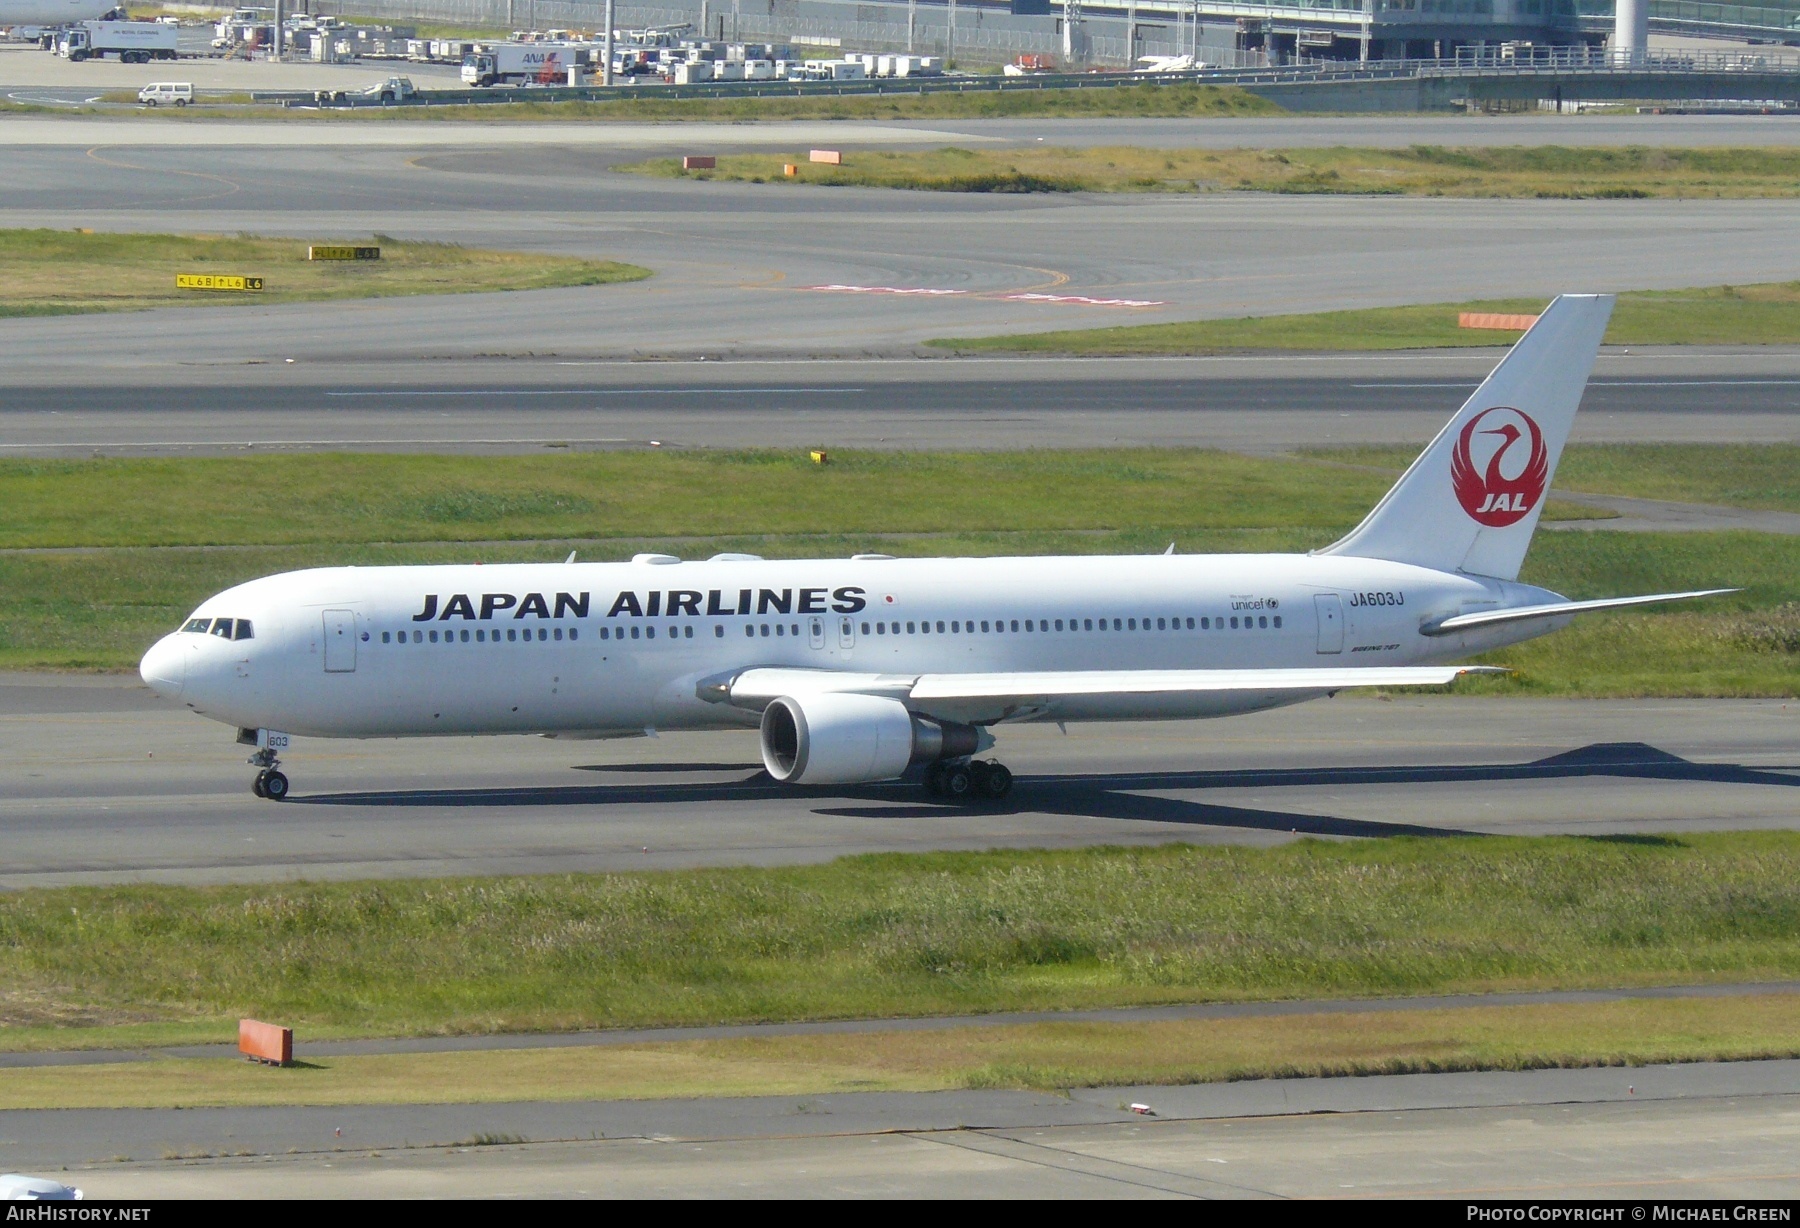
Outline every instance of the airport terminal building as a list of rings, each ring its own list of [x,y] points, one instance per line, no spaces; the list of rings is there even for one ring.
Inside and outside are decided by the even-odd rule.
[[[791,41],[864,50],[938,54],[969,63],[998,63],[1022,54],[1048,54],[1069,65],[1122,66],[1145,56],[1191,54],[1208,65],[1250,67],[1308,59],[1377,60],[1535,55],[1553,47],[1577,52],[1605,47],[1614,28],[1615,0],[1195,0],[663,0],[649,5],[617,0],[614,19],[619,28],[690,26],[699,37],[732,41]],[[525,28],[597,29],[604,24],[602,0],[315,0],[314,11],[388,19]],[[1680,0],[1623,0],[1647,7],[1650,34],[1800,45],[1800,0],[1774,0],[1756,5]]]

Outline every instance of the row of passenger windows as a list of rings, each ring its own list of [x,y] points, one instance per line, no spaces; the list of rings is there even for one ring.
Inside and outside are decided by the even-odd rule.
[[[210,634],[229,640],[248,640],[253,638],[253,627],[250,619],[222,618],[191,618],[182,628],[183,632]]]
[[[407,631],[381,633],[381,643],[420,643],[487,642],[502,643],[501,630],[476,629],[472,632],[466,628],[459,631],[447,629],[441,633],[435,629],[424,631],[415,629],[410,632],[410,641]],[[535,628],[535,638],[537,642],[565,640],[565,629],[559,626],[554,628]],[[533,642],[533,628],[508,628],[504,637],[506,642]],[[579,639],[579,628],[571,627],[566,630],[566,639],[573,641]],[[363,639],[370,638],[366,632]]]
[[[862,635],[975,634],[1132,631],[1231,630],[1282,629],[1282,615],[1248,615],[1224,617],[1193,617],[977,620],[862,621],[860,628]],[[381,643],[502,642],[501,630],[412,630],[381,633]],[[746,623],[743,628],[747,638],[802,636],[800,624]],[[632,625],[628,628],[600,626],[599,639],[657,639],[659,630],[653,625]],[[694,639],[693,624],[667,626],[668,639]],[[565,639],[565,629],[536,627],[537,642]],[[505,642],[533,641],[533,629],[506,629]],[[249,622],[240,619],[238,638],[249,638]],[[569,627],[566,632],[567,640],[578,640],[579,628]],[[714,637],[724,638],[725,626],[713,624]],[[191,624],[185,630],[206,629]]]
[[[979,632],[984,633],[1115,631],[1226,630],[1228,625],[1225,617],[1165,617],[1153,618],[1047,619],[979,620]],[[950,620],[947,628],[944,620],[931,621],[875,622],[872,629],[875,635],[900,634],[971,634],[977,631],[976,620]],[[1229,616],[1229,630],[1279,629],[1283,626],[1281,616]],[[863,622],[860,629],[865,636],[871,633],[871,623]]]

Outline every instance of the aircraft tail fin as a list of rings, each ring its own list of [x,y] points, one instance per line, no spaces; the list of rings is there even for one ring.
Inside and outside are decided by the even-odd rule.
[[[1505,579],[1517,578],[1615,303],[1612,295],[1559,295],[1357,528],[1319,553],[1375,558]]]

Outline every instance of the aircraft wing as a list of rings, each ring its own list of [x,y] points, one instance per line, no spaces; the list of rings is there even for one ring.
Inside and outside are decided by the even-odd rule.
[[[1433,636],[1446,635],[1470,629],[1514,622],[1563,617],[1583,612],[1621,608],[1671,601],[1692,599],[1741,591],[1733,588],[1644,595],[1630,597],[1567,602],[1479,611],[1454,616],[1428,624],[1420,629],[1423,634]]]
[[[1247,695],[1299,698],[1353,688],[1445,685],[1466,674],[1505,673],[1495,666],[1394,667],[1189,670],[1059,671],[950,674],[880,674],[780,668],[751,668],[731,677],[709,679],[698,688],[701,698],[759,710],[776,697],[831,693],[867,694],[898,699],[916,711],[948,719],[978,722],[1026,719],[1054,711],[1060,703],[1075,701],[1085,709],[1112,696],[1126,700],[1155,696],[1180,697]]]

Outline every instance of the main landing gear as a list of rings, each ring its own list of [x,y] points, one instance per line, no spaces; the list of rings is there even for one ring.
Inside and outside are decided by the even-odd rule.
[[[1014,783],[1012,773],[1003,765],[994,761],[946,760],[932,763],[926,769],[924,779],[926,791],[932,796],[958,801],[997,800],[1006,797]]]
[[[259,750],[248,758],[248,763],[260,769],[253,782],[252,791],[256,797],[279,801],[286,799],[289,792],[289,780],[279,769],[275,750],[271,747]]]

